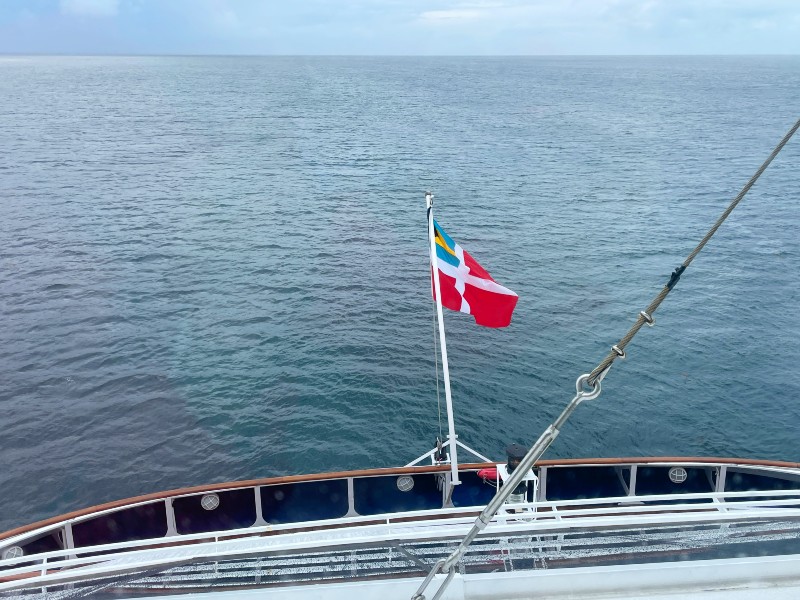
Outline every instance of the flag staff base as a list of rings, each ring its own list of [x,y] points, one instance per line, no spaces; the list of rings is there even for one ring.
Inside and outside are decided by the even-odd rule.
[[[438,444],[434,448],[409,463],[403,466],[408,467],[415,466],[430,458],[432,464],[449,464],[449,454],[446,461],[436,461],[435,456],[440,449]],[[489,458],[481,454],[469,446],[456,439],[456,445],[458,446],[477,459],[481,462],[488,463],[494,462]],[[444,440],[448,443],[449,443],[449,440]]]

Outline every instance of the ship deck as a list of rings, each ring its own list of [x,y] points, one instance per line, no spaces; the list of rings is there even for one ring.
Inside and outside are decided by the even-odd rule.
[[[327,597],[360,585],[411,592],[436,561],[450,553],[496,489],[479,478],[477,471],[492,464],[465,465],[460,473],[464,482],[447,502],[448,467],[414,467],[260,480],[179,490],[103,505],[8,532],[0,537],[0,595],[58,598],[81,597],[137,597],[159,595],[238,594],[253,590],[283,595],[325,586]],[[649,458],[542,461],[535,470],[540,483],[535,496],[500,511],[459,564],[455,597],[481,597],[482,581],[506,582],[537,580],[560,578],[574,588],[581,572],[640,573],[644,568],[668,573],[688,565],[716,565],[714,573],[740,560],[765,573],[779,565],[786,567],[768,583],[787,582],[796,573],[800,524],[800,464],[723,459]],[[692,582],[692,576],[684,574],[676,583]],[[762,580],[751,572],[749,584]]]

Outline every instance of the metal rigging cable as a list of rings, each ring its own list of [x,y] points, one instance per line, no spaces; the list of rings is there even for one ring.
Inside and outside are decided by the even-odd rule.
[[[699,243],[682,264],[673,271],[669,280],[647,308],[640,312],[635,323],[616,345],[612,346],[611,352],[590,372],[587,382],[588,386],[593,386],[603,372],[609,368],[617,358],[625,358],[625,348],[645,323],[652,326],[655,321],[652,316],[672,289],[678,282],[682,274],[748,192],[769,165],[793,135],[800,127],[800,118],[781,140],[769,156],[742,189]]]
[[[625,356],[624,348],[644,324],[654,325],[653,314],[677,283],[681,275],[777,155],[800,126],[799,118],[764,162],[684,262],[672,274],[668,282],[645,311],[640,312],[636,322],[609,354],[591,373],[581,375],[576,382],[576,394],[559,416],[540,436],[521,461],[513,473],[483,510],[456,549],[446,558],[439,561],[434,565],[413,596],[411,600],[425,600],[424,592],[438,572],[447,574],[431,600],[439,600],[455,574],[456,566],[479,533],[488,525],[523,478],[558,436],[563,426],[580,403],[597,398],[601,392],[601,382],[616,359]]]

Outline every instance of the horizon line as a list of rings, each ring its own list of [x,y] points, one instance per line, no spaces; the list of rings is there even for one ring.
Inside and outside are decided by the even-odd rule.
[[[633,54],[619,53],[597,54],[366,54],[362,53],[342,54],[314,54],[266,53],[262,54],[248,53],[91,53],[13,52],[0,52],[0,57],[120,57],[212,57],[271,58],[563,58],[572,57],[576,58],[635,57],[681,57],[685,58],[698,57],[798,57],[800,53],[697,53],[693,54],[671,53],[647,53]]]

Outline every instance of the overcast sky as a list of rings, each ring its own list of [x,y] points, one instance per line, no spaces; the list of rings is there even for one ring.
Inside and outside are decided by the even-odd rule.
[[[453,54],[458,55],[605,54],[800,54],[800,0],[273,0],[0,0],[0,53],[117,54]]]

